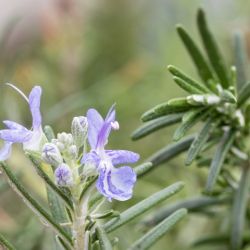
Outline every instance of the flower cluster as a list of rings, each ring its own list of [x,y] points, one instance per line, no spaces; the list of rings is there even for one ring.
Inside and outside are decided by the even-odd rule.
[[[34,87],[28,97],[13,85],[8,84],[20,93],[28,103],[32,117],[32,128],[28,129],[18,123],[11,121],[2,121],[7,128],[0,130],[0,139],[4,141],[4,145],[0,150],[0,161],[5,161],[11,156],[12,143],[21,143],[25,152],[34,152],[44,161],[52,166],[54,170],[54,177],[55,183],[59,186],[65,186],[73,189],[77,186],[81,186],[91,176],[97,177],[96,186],[97,190],[110,201],[114,199],[123,201],[131,198],[134,185],[136,181],[136,175],[132,168],[124,164],[134,163],[139,160],[139,155],[133,152],[124,150],[105,150],[111,130],[119,130],[119,124],[115,118],[116,114],[114,105],[111,107],[105,119],[94,109],[89,109],[86,116],[74,117],[72,122],[71,133],[60,133],[49,143],[45,136],[42,127],[42,119],[40,109],[40,102],[42,90],[38,85]],[[88,143],[91,151],[87,151]]]

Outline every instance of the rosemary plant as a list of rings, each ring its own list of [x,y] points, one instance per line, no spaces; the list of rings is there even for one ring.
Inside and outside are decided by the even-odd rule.
[[[208,168],[207,182],[204,188],[203,196],[183,200],[161,209],[144,221],[145,225],[154,225],[166,217],[172,212],[181,207],[185,207],[191,212],[204,212],[211,206],[228,204],[230,216],[226,216],[227,230],[210,235],[205,235],[203,239],[198,239],[194,245],[219,245],[232,250],[244,249],[249,242],[249,232],[246,226],[249,216],[249,177],[250,173],[249,156],[249,145],[250,105],[249,101],[250,93],[250,84],[247,80],[245,66],[246,68],[244,45],[240,35],[235,34],[235,65],[228,67],[223,58],[218,45],[207,24],[204,11],[199,9],[197,15],[197,25],[204,49],[205,55],[184,27],[180,25],[177,26],[177,31],[197,70],[200,80],[193,79],[177,67],[169,64],[168,69],[172,75],[174,82],[189,94],[185,97],[172,99],[153,108],[143,114],[142,119],[145,124],[133,133],[132,138],[137,140],[155,131],[173,124],[180,124],[174,132],[173,138],[176,142],[157,152],[148,159],[153,163],[150,170],[187,150],[185,164],[190,165],[195,161],[197,166]],[[187,132],[198,123],[202,123],[199,133],[186,136]]]
[[[102,205],[106,201],[112,202],[112,200],[125,201],[133,197],[133,188],[137,180],[151,167],[152,163],[145,163],[133,168],[126,165],[138,162],[139,154],[125,150],[114,150],[106,149],[109,135],[112,130],[119,130],[119,123],[115,120],[116,112],[113,104],[104,120],[96,109],[88,109],[86,116],[73,117],[70,133],[62,132],[55,136],[51,127],[47,126],[43,129],[40,108],[40,101],[42,93],[41,87],[35,85],[28,97],[14,85],[7,84],[19,93],[28,103],[32,117],[32,124],[31,129],[12,121],[7,120],[3,121],[7,129],[0,130],[0,137],[4,144],[0,151],[0,166],[8,181],[10,186],[40,220],[45,222],[55,232],[56,246],[47,246],[46,249],[87,250],[94,249],[111,250],[118,241],[109,239],[109,234],[178,192],[183,188],[183,182],[178,182],[158,192],[130,207],[121,213],[112,209],[104,210]],[[30,194],[13,172],[12,168],[6,162],[11,156],[13,144],[22,144],[25,155],[31,160],[37,173],[42,179],[46,187],[49,211],[45,208],[35,199]],[[148,249],[170,229],[177,222],[187,213],[186,209],[181,208],[173,212],[170,216],[159,223],[142,237],[127,247],[132,250],[139,249]],[[4,236],[0,235],[0,244],[7,249],[20,249],[18,245],[9,243]]]

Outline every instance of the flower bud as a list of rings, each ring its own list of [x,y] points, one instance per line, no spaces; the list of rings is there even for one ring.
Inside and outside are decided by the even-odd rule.
[[[78,155],[78,150],[76,146],[77,145],[71,145],[68,150],[68,152],[70,156],[72,159],[76,159]]]
[[[63,162],[63,159],[59,150],[55,144],[51,143],[46,143],[43,147],[42,152],[42,156],[43,160],[49,164],[54,165],[52,166],[57,166]]]
[[[72,123],[71,130],[73,137],[74,142],[77,147],[79,148],[83,145],[86,138],[88,127],[88,123],[87,118],[83,116],[78,116],[80,117],[74,117]]]
[[[72,186],[73,182],[73,178],[72,171],[68,165],[63,163],[56,168],[54,175],[55,175],[55,181],[58,186],[63,186],[65,187]]]

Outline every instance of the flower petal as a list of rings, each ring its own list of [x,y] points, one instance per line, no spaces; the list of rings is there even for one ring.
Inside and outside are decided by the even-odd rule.
[[[100,168],[100,172],[99,177],[97,181],[96,186],[99,192],[106,197],[111,201],[113,199],[120,200],[118,201],[123,201],[127,200],[131,198],[133,193],[133,188],[136,181],[136,175],[132,168],[131,168],[127,166],[116,169],[116,168],[105,167]]]
[[[115,121],[116,112],[115,111],[115,107],[113,104],[109,111],[106,117],[102,127],[100,131],[99,132],[98,136],[97,147],[102,148],[107,144],[109,135],[111,131],[112,127],[112,125]]]
[[[12,143],[10,142],[5,142],[4,146],[0,149],[0,161],[4,161],[8,159],[10,157],[12,149]]]
[[[103,125],[104,121],[100,114],[94,109],[90,109],[87,111],[88,129],[88,140],[90,145],[92,149],[95,149],[97,145],[98,136],[101,129]]]
[[[99,166],[100,162],[100,156],[95,152],[97,151],[92,150],[91,152],[86,154],[82,157],[81,162],[83,164],[93,164],[97,167]]]
[[[27,131],[27,129],[23,126],[15,122],[7,120],[3,121],[3,122],[8,129],[20,130],[24,130]]]
[[[111,160],[113,165],[125,164],[134,163],[138,161],[140,157],[139,154],[135,153],[131,151],[123,150],[105,150],[105,153],[109,156]]]
[[[40,86],[35,86],[32,90],[29,96],[29,100],[30,110],[32,115],[33,123],[32,122],[33,129],[35,129],[41,126],[42,120],[40,110],[40,102],[42,91],[42,90]]]
[[[46,139],[45,139],[43,131],[41,127],[39,127],[31,132],[30,131],[31,135],[29,139],[23,143],[23,149],[25,150],[38,151],[42,151],[43,143],[44,141],[44,144]]]
[[[32,132],[31,132],[28,130],[24,131],[26,130],[8,129],[3,129],[5,130],[0,130],[0,139],[1,139],[8,142],[22,143],[29,140],[32,136]]]

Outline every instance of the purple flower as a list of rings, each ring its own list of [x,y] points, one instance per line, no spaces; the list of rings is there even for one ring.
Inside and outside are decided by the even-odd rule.
[[[109,135],[112,129],[119,129],[119,123],[115,119],[115,110],[113,105],[110,109],[105,119],[105,121],[98,112],[94,109],[89,109],[87,113],[88,125],[88,140],[91,147],[91,151],[82,158],[82,163],[87,164],[91,164],[95,165],[99,173],[99,175],[96,186],[99,192],[110,200],[114,199],[122,201],[130,199],[132,196],[133,188],[136,181],[136,175],[132,168],[128,166],[124,166],[119,168],[115,168],[115,165],[119,165],[123,164],[134,163],[139,160],[139,155],[133,152],[124,150],[105,150],[105,145],[107,144]]]
[[[71,186],[73,183],[73,177],[72,172],[70,168],[67,164],[61,163],[56,169],[54,175],[55,173],[55,180],[57,185],[60,186]]]
[[[43,135],[41,124],[42,122],[40,110],[40,100],[42,91],[40,86],[35,86],[30,93],[29,98],[28,98],[17,88],[10,84],[8,84],[16,90],[28,101],[32,117],[32,129],[28,129],[21,125],[15,122],[7,120],[2,122],[6,125],[6,129],[0,130],[0,137],[4,142],[4,146],[0,150],[0,161],[6,160],[10,157],[11,153],[12,143],[22,143],[24,149],[28,150],[37,151],[40,149],[40,146]]]

